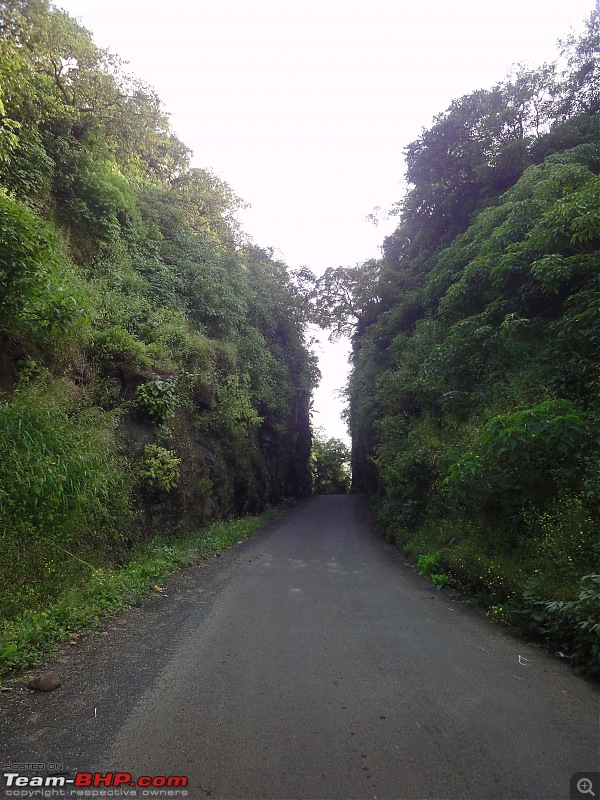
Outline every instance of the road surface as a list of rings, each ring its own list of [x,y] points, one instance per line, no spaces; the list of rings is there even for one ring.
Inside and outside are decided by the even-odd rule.
[[[374,530],[364,502],[357,496],[332,496],[309,499],[251,539],[169,581],[164,594],[116,619],[104,636],[95,637],[56,663],[64,684],[50,695],[13,693],[2,703],[0,754],[4,764],[40,761],[72,776],[79,770],[188,777],[188,797],[194,800],[370,798],[407,799],[505,800],[569,798],[569,778],[576,772],[598,770],[598,691],[558,660],[507,635],[477,610],[424,581]]]

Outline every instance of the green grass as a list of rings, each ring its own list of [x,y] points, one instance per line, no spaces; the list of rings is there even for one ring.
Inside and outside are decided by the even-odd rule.
[[[429,579],[438,589],[446,585],[484,606],[488,617],[496,622],[510,626],[513,632],[542,643],[551,651],[561,651],[567,654],[570,663],[589,676],[600,679],[600,577],[597,573],[600,544],[594,533],[595,520],[586,509],[580,497],[566,497],[552,504],[542,513],[532,513],[522,516],[527,528],[515,546],[497,522],[483,518],[451,518],[425,521],[419,528],[385,526],[386,535],[416,566],[419,574]]]
[[[47,653],[63,642],[75,641],[80,634],[90,631],[99,625],[103,619],[132,605],[133,595],[146,596],[161,589],[161,583],[167,575],[193,563],[198,558],[203,558],[247,538],[283,511],[281,506],[268,508],[260,514],[216,523],[197,533],[178,540],[155,539],[135,552],[129,564],[121,569],[101,568],[91,569],[88,580],[69,591],[42,611],[26,610],[13,619],[0,622],[0,678],[5,678],[33,667],[43,654]]]

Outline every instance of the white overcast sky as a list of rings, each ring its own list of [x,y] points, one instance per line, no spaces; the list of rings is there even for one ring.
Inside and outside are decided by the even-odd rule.
[[[174,131],[194,152],[194,165],[213,170],[253,207],[239,215],[245,230],[260,246],[271,247],[292,268],[306,265],[318,273],[329,266],[352,265],[378,255],[383,237],[393,229],[393,222],[384,218],[377,227],[366,219],[376,206],[385,210],[402,197],[403,149],[456,97],[500,81],[517,61],[533,66],[554,59],[556,39],[580,28],[593,9],[594,0],[415,0],[85,0],[56,0],[56,4],[75,16],[94,34],[96,42],[129,61],[129,70],[156,88],[170,114]],[[347,438],[340,416],[342,402],[334,396],[347,380],[346,343],[321,347],[320,363],[324,378],[315,396],[315,425],[323,425],[330,435]]]

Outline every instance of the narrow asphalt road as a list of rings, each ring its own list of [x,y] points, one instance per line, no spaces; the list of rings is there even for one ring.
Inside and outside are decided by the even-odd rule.
[[[263,798],[318,800],[333,798],[554,800],[568,797],[571,774],[599,769],[598,691],[553,657],[510,637],[473,608],[424,582],[375,532],[362,499],[350,495],[308,500],[250,540],[206,564],[188,570],[168,583],[164,594],[115,620],[106,632],[54,661],[64,684],[50,695],[9,692],[0,707],[2,765],[45,763],[47,770],[73,775],[79,770],[188,777],[188,798],[237,800]],[[127,797],[160,796],[127,789]]]

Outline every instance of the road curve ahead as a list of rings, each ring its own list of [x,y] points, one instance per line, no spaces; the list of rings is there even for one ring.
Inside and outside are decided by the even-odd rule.
[[[598,695],[595,689],[553,658],[508,636],[479,612],[423,581],[374,531],[364,502],[355,495],[311,498],[253,539],[224,554],[212,576],[200,574],[138,617],[138,641],[116,630],[113,635],[127,638],[113,664],[107,639],[80,657],[96,664],[104,688],[92,690],[79,675],[79,701],[72,704],[74,710],[106,705],[95,720],[71,720],[72,730],[58,735],[51,724],[70,725],[63,720],[69,689],[65,681],[62,709],[49,710],[45,698],[35,698],[34,725],[46,729],[29,738],[38,757],[71,758],[71,767],[145,775],[188,775],[190,800],[277,798],[312,800],[355,798],[491,800],[568,798],[571,774],[598,769]],[[26,758],[26,730],[13,757]],[[60,753],[61,740],[71,753]]]

